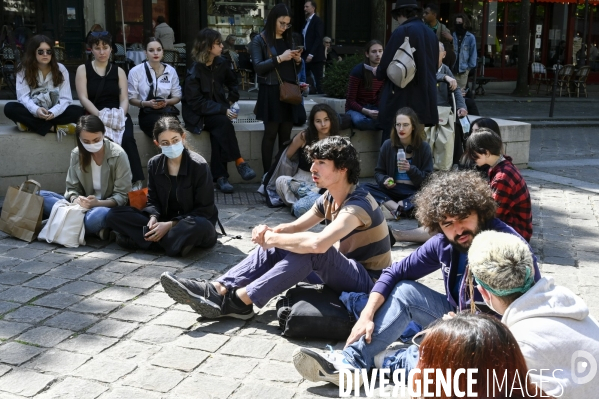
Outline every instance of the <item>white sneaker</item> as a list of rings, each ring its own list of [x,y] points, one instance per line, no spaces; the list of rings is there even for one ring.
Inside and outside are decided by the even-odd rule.
[[[315,382],[323,381],[332,383],[338,386],[340,385],[340,377],[339,370],[346,369],[351,371],[352,377],[354,377],[354,371],[359,369],[349,363],[341,351],[335,351],[329,346],[330,351],[322,351],[318,352],[312,349],[300,347],[295,350],[293,354],[293,362],[296,369],[305,379]],[[353,378],[345,378],[345,389],[350,390],[354,388]],[[359,375],[359,387],[363,384],[361,373]]]

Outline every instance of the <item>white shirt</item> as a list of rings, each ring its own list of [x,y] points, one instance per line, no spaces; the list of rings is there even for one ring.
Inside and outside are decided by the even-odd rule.
[[[97,165],[93,158],[91,160],[92,179],[93,183],[94,194],[96,198],[97,199],[101,199],[102,192],[101,187],[101,171],[102,167],[101,165]]]
[[[306,20],[306,24],[302,31],[302,34],[304,38],[304,44],[305,42],[306,33],[307,31],[311,20],[315,14],[313,14]]]
[[[166,99],[170,97],[182,98],[182,92],[178,76],[175,69],[171,66],[167,64],[162,64],[166,66],[163,73],[158,79],[158,84],[155,71],[148,65],[155,92],[154,97],[162,97]],[[138,99],[145,102],[150,91],[150,86],[144,66],[147,62],[143,62],[130,70],[128,78],[128,99]]]
[[[59,70],[62,74],[64,79],[59,88],[59,102],[49,110],[55,117],[61,115],[72,102],[72,96],[69,78],[69,74],[66,68],[60,63],[58,63]],[[25,79],[25,71],[22,71],[17,74],[16,81],[17,100],[26,107],[31,114],[37,117],[37,111],[39,107],[33,100],[31,97],[31,89]],[[55,88],[53,83],[52,72],[49,72],[44,79],[42,72],[38,68],[37,88],[43,87],[51,90]]]

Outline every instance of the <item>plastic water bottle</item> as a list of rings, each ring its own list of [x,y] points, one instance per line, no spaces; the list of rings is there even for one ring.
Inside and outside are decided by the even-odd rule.
[[[240,108],[240,107],[238,103],[239,102],[235,102],[231,107],[231,111],[235,114],[235,116],[232,120],[234,123],[237,119],[237,116],[239,112]]]
[[[404,163],[402,162],[406,160],[406,155],[403,149],[398,149],[397,155],[397,159],[398,171],[402,172],[399,169],[400,163]]]

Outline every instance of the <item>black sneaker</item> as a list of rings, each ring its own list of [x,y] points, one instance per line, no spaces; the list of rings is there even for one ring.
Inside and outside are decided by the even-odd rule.
[[[178,278],[169,272],[164,272],[161,276],[161,283],[164,288],[166,293],[174,300],[179,303],[189,305],[195,311],[204,317],[209,318],[217,318],[222,317],[222,313],[221,309],[224,299],[216,290],[216,289],[208,280],[197,280]]]
[[[253,179],[257,176],[256,175],[255,171],[251,168],[247,162],[241,162],[237,167],[238,172],[242,178],[242,179],[247,181]]]
[[[224,193],[233,193],[235,188],[231,185],[226,177],[221,177],[217,179],[217,185],[220,191]]]
[[[191,251],[194,247],[193,245],[189,245],[185,247],[184,247],[181,252],[181,257],[186,257]]]
[[[116,244],[123,248],[131,250],[135,250],[139,249],[139,247],[130,237],[117,232],[113,232],[115,233],[115,238]]]
[[[239,305],[232,299],[236,295],[234,291],[228,291],[223,302],[221,312],[222,317],[231,317],[244,320],[251,319],[254,315],[253,304],[247,305],[243,304]],[[240,300],[237,301],[241,302]]]

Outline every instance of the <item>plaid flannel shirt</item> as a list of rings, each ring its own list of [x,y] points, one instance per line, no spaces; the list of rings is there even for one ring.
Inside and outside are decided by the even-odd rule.
[[[532,218],[531,201],[529,191],[525,182],[518,170],[511,162],[511,157],[506,156],[504,160],[489,170],[490,185],[493,192],[493,196],[498,205],[496,216],[515,230],[524,238],[529,242],[532,236]]]

